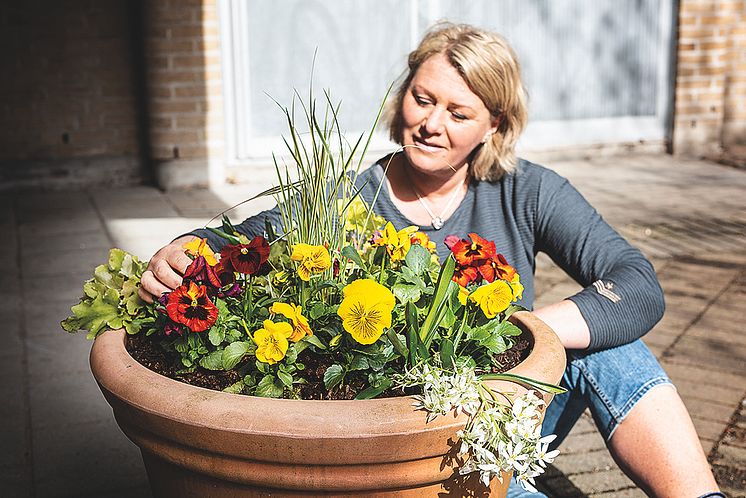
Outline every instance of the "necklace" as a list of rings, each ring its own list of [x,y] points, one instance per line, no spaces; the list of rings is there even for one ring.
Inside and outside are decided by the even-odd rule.
[[[455,189],[454,190],[444,208],[439,215],[436,215],[429,207],[414,185],[412,183],[412,189],[423,207],[431,218],[431,225],[436,230],[440,230],[443,226],[445,222],[443,217],[448,211],[458,194],[461,190],[461,186]]]

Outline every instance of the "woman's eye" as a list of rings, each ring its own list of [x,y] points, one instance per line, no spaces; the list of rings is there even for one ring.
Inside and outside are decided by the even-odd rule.
[[[462,121],[467,119],[467,116],[464,115],[457,112],[452,112],[452,115],[454,119],[458,121]]]
[[[423,97],[418,95],[414,95],[414,98],[416,102],[420,105],[427,105],[431,102],[429,100]]]

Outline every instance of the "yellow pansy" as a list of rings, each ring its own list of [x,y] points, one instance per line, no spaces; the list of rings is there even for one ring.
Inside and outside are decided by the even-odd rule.
[[[520,282],[517,274],[513,279],[510,284],[513,292],[513,300],[517,300],[522,299],[522,295],[524,288]]]
[[[337,312],[342,319],[344,328],[358,343],[367,345],[376,342],[386,328],[390,327],[392,322],[392,313],[395,303],[395,298],[391,291],[382,285],[370,279],[360,279],[349,284],[343,290],[344,297]]]
[[[196,238],[182,245],[186,252],[194,257],[203,256],[208,265],[213,266],[217,264],[217,260],[214,253],[207,243],[207,239],[203,238]]]
[[[302,314],[302,307],[291,303],[285,303],[275,302],[269,309],[270,313],[282,315],[291,321],[292,325],[292,333],[289,337],[290,341],[297,342],[307,335],[309,336],[313,334],[307,319]]]
[[[494,318],[497,314],[506,310],[511,304],[514,295],[513,290],[507,282],[500,280],[495,280],[494,282],[480,287],[471,294],[470,298],[478,304],[487,318]]]
[[[388,222],[385,226],[380,235],[374,238],[375,245],[385,246],[392,261],[399,261],[404,259],[411,246],[410,236],[417,231],[417,227],[410,226],[398,231],[397,232],[392,223]]]
[[[465,306],[466,304],[469,293],[468,289],[466,287],[459,285],[459,291],[458,296],[457,296],[460,303]]]
[[[271,320],[264,320],[262,328],[255,331],[253,337],[257,347],[255,355],[258,360],[265,363],[272,364],[279,362],[285,357],[289,346],[288,339],[293,333],[293,328],[288,322],[280,322],[276,323]]]
[[[302,280],[309,281],[312,274],[324,273],[331,265],[331,259],[328,250],[323,246],[317,245],[317,246],[305,244],[297,244],[293,246],[293,251],[291,256],[291,260],[299,262],[297,270],[298,274]]]

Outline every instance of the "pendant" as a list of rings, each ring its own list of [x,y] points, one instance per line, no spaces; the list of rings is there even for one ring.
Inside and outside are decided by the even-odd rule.
[[[432,218],[431,223],[432,227],[436,230],[440,230],[443,227],[444,223],[443,219],[440,217],[436,217]]]

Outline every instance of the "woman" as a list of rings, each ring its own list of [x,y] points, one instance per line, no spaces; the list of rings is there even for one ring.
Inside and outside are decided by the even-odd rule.
[[[564,438],[585,408],[589,408],[618,465],[649,495],[679,497],[720,496],[688,414],[670,381],[640,339],[661,317],[663,310],[662,292],[649,261],[620,237],[567,181],[547,169],[515,158],[514,146],[526,122],[525,95],[514,51],[499,36],[465,25],[443,25],[430,32],[409,56],[409,72],[395,97],[389,122],[391,138],[403,146],[404,151],[383,159],[360,175],[363,199],[374,203],[374,211],[401,228],[415,223],[436,242],[440,256],[446,255],[445,236],[476,232],[495,243],[521,275],[525,287],[522,304],[531,308],[534,296],[533,273],[536,253],[544,251],[585,289],[557,303],[533,311],[557,332],[568,352],[569,362],[563,383],[571,393],[557,397],[547,410],[543,431]],[[153,257],[142,279],[141,295],[148,300],[178,286],[189,260],[181,245],[195,236],[207,237],[216,249],[223,243],[208,231],[197,231],[162,248]],[[279,225],[278,215],[273,209],[247,220],[238,227],[250,237],[263,233],[266,218]],[[510,496],[542,496],[511,486]],[[375,190],[382,181],[384,189],[376,199]]]

